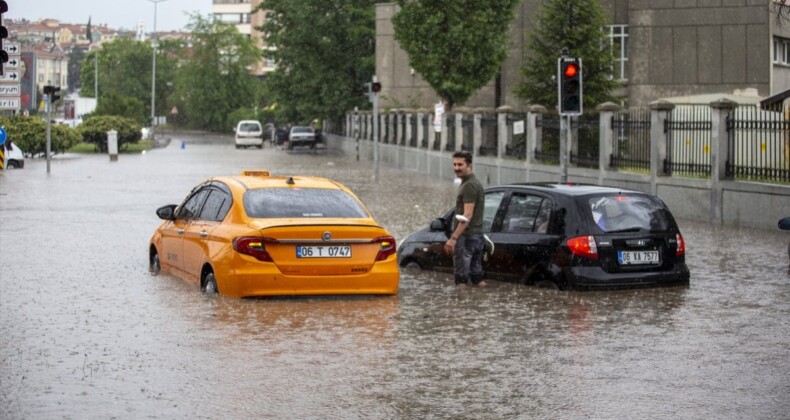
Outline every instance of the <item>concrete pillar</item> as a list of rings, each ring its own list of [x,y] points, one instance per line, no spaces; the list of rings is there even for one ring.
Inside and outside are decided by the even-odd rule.
[[[414,117],[416,114],[414,110],[405,110],[404,119],[405,117],[404,123],[405,121],[404,128],[404,133],[402,145],[406,146],[410,146],[412,137],[413,130],[415,130],[414,123]]]
[[[479,111],[475,111],[473,115],[473,138],[472,140],[473,154],[476,155],[480,154],[480,150],[482,145],[482,115]]]
[[[118,132],[115,130],[111,130],[107,132],[108,154],[109,152],[110,161],[118,161]]]
[[[425,115],[420,108],[416,112],[417,118],[416,125],[415,130],[416,128],[416,147],[419,148],[422,146],[422,140],[424,137],[425,125],[423,121]]]
[[[539,119],[548,111],[543,105],[533,105],[528,108],[526,126],[525,128],[527,137],[526,146],[526,161],[528,165],[536,164],[535,151],[540,151],[542,148],[542,127],[539,127]]]
[[[441,116],[441,125],[440,142],[440,146],[439,150],[440,152],[444,152],[446,148],[448,138],[447,133],[447,126],[446,122],[447,118],[447,113],[445,113],[445,114]]]
[[[651,146],[650,153],[651,193],[657,194],[657,177],[661,176],[665,176],[663,166],[667,156],[667,146],[669,133],[664,130],[665,123],[676,105],[666,101],[660,100],[650,103],[651,115],[651,127],[650,136]]]
[[[462,150],[463,142],[463,136],[464,132],[463,127],[463,120],[465,113],[460,109],[455,112],[455,128],[454,132],[455,136],[455,151],[459,151]]]
[[[712,127],[711,134],[711,185],[710,218],[715,223],[721,224],[723,220],[722,215],[722,191],[721,180],[726,179],[726,162],[728,158],[729,139],[727,125],[727,119],[737,106],[736,102],[726,99],[720,99],[710,104],[711,108]]]
[[[612,122],[614,115],[621,107],[613,102],[607,102],[596,106],[599,113],[599,169],[598,184],[603,185],[607,177],[606,172],[610,169],[611,156],[613,152],[613,143],[615,140],[614,132],[612,128]]]
[[[508,136],[507,116],[512,111],[512,107],[506,106],[501,106],[496,109],[497,115],[498,132],[497,141],[497,176],[496,183],[501,185],[502,179],[501,173],[502,161],[505,155]]]

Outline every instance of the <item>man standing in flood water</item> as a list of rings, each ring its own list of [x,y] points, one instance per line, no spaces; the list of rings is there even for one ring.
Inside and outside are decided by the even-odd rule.
[[[451,236],[445,245],[445,252],[454,254],[455,285],[462,286],[470,282],[474,285],[486,286],[483,279],[482,258],[484,247],[484,241],[482,228],[484,205],[484,194],[482,185],[473,173],[472,166],[472,153],[465,151],[458,151],[453,154],[453,166],[455,175],[462,181],[458,189],[455,211],[454,227]]]

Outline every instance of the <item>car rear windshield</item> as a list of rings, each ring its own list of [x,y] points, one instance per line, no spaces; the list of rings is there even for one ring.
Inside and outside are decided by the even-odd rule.
[[[293,133],[312,133],[312,131],[310,128],[302,127],[294,127],[292,130]]]
[[[367,218],[368,214],[355,198],[344,191],[340,190],[309,188],[269,188],[249,190],[245,193],[243,198],[245,212],[252,218],[308,218],[312,217],[323,218]]]
[[[654,196],[639,194],[618,194],[614,195],[601,195],[585,198],[582,209],[601,231],[608,233],[626,231],[666,231],[674,228],[674,222],[668,210],[662,202]]]
[[[259,125],[254,123],[242,123],[239,129],[240,132],[244,132],[261,131],[261,129]]]

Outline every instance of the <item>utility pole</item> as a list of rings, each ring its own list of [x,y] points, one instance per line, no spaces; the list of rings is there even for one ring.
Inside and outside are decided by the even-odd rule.
[[[152,62],[152,75],[151,98],[151,139],[155,141],[155,130],[156,122],[155,105],[156,83],[156,60],[157,38],[156,34],[157,18],[157,4],[167,0],[147,0],[154,3],[154,22],[152,36],[152,49],[153,53]]]
[[[372,80],[371,89],[372,93],[373,115],[373,126],[374,148],[374,181],[377,185],[379,182],[379,155],[378,151],[379,141],[379,123],[378,119],[379,115],[378,106],[378,93],[381,88],[381,84],[377,82],[377,76],[373,75]]]

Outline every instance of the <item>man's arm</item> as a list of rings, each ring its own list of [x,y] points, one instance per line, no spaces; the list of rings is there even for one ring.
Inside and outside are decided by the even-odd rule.
[[[446,243],[445,248],[446,252],[451,253],[454,247],[457,240],[463,233],[466,229],[472,217],[474,210],[475,205],[474,201],[469,203],[464,203],[464,211],[463,215],[467,221],[459,221],[455,229]]]

